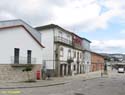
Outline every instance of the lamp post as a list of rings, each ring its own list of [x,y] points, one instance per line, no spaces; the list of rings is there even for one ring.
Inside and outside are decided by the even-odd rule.
[[[42,77],[44,81],[46,78],[46,61],[44,59],[43,64],[42,73]]]
[[[104,74],[108,75],[106,74],[108,74],[107,71],[107,66],[106,61],[107,59],[105,57],[104,62]]]

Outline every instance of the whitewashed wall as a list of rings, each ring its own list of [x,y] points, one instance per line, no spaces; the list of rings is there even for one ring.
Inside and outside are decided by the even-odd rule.
[[[90,42],[86,41],[88,40],[83,39],[82,43],[83,47],[82,45],[83,49],[90,50]]]
[[[60,36],[59,32],[62,32],[62,37],[68,40],[72,40],[72,36],[61,30],[57,28],[55,28],[51,29],[53,28],[49,29],[39,30],[39,31],[41,34],[41,41],[42,43],[45,47],[43,53],[43,60],[45,60],[45,64],[47,69],[55,69],[55,56],[56,44],[54,42],[54,37],[59,36]],[[64,49],[64,57],[59,58],[62,60],[67,60],[67,54],[69,49],[70,48],[66,47]]]
[[[76,65],[76,70],[74,71],[75,74],[77,72],[77,69],[78,67],[77,67],[77,57],[79,56],[79,61],[80,63],[79,64],[80,64],[79,66],[79,70],[80,70],[80,65],[83,64],[83,52],[79,50],[76,49],[74,49],[74,52],[76,52],[76,57],[74,58],[74,65]],[[80,56],[79,56],[80,54],[82,54],[81,59]],[[79,55],[78,55],[78,52],[79,52]]]
[[[63,56],[60,56],[60,60],[65,61],[67,61],[68,57],[69,59],[68,52],[70,49],[71,51],[71,58],[73,58],[73,49],[72,48],[61,45],[60,44],[60,49],[62,46],[63,50]]]
[[[46,64],[45,62],[46,66],[46,68],[49,69],[54,69],[55,68],[54,61],[54,33],[53,29],[44,29],[46,30],[42,30],[38,31],[41,33],[41,41],[42,43],[45,47],[43,53],[43,60],[45,60]]]
[[[83,55],[83,58],[84,62],[83,60],[84,64],[84,68],[85,72],[89,72],[91,68],[91,53],[87,51],[85,51]]]
[[[76,52],[76,57],[74,58],[74,62],[78,61],[77,60],[78,54],[77,56],[78,51],[80,55],[81,53],[82,55],[81,59],[79,56],[79,61],[82,62],[83,54],[83,52],[79,50],[75,49],[74,48],[74,52]]]
[[[26,31],[23,27],[13,27],[15,28],[1,29],[0,30],[0,64],[10,64],[11,62],[11,57],[14,56],[14,48],[19,48],[20,50],[20,56],[25,57],[27,57],[27,50],[32,50],[32,57],[36,58],[36,64],[42,64],[42,47],[39,45],[38,44]]]
[[[60,32],[62,32],[62,37],[68,40],[72,41],[72,35],[70,33],[60,30],[62,29],[55,28],[55,34],[54,32],[55,36],[60,36]]]
[[[83,54],[83,58],[84,68],[84,72],[89,72],[91,68],[91,53],[87,51],[84,51]],[[83,49],[88,50],[90,50],[90,42],[85,39],[83,39],[82,44]]]

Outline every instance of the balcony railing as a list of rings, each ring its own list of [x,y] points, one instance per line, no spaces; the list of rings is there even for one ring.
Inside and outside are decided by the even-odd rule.
[[[55,36],[55,42],[60,42],[65,44],[72,45],[72,41],[65,38],[59,36]]]
[[[17,57],[12,56],[11,58],[11,62],[12,64],[35,64],[36,62],[36,58],[31,58],[31,59],[30,63],[28,63],[28,58],[26,57],[19,57],[19,59],[16,59],[17,62],[15,62],[15,59]]]
[[[69,63],[75,62],[74,61],[72,57],[68,57],[67,60],[68,64]]]
[[[83,46],[76,43],[73,43],[73,45],[75,48],[82,49],[83,51]]]

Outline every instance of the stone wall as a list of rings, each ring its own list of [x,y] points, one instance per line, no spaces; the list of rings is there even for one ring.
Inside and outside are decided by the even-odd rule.
[[[26,67],[24,66],[13,66],[10,64],[0,64],[0,81],[12,81],[16,82],[20,81],[24,81],[28,80],[27,73],[28,72],[23,72],[22,70]],[[42,65],[40,64],[33,64],[33,66],[31,67],[33,67],[29,74],[30,74],[30,79],[36,80],[36,73],[39,69],[41,72],[41,69]]]

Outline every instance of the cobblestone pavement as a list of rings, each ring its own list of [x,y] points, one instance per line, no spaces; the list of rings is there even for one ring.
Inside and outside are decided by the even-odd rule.
[[[96,72],[95,76],[96,75],[99,76],[94,78],[94,76],[94,74],[90,73],[93,77],[91,76],[89,80],[86,80],[85,77],[83,79],[82,76],[84,75],[80,75],[76,77],[70,77],[62,78],[62,80],[68,80],[68,82],[64,84],[58,85],[49,86],[43,87],[27,88],[13,89],[0,89],[0,95],[125,95],[125,74],[121,73],[117,73],[117,71],[112,71],[114,72],[109,73],[108,77],[99,77],[100,74],[99,73],[97,74]],[[90,77],[88,76],[90,75],[89,73],[88,75],[86,78]],[[70,78],[70,82],[69,80]]]
[[[86,74],[81,74],[73,76],[59,77],[55,77],[54,79],[54,77],[49,80],[40,80],[36,82],[31,83],[17,82],[0,82],[0,89],[14,89],[21,88],[19,89],[26,88],[32,88],[41,87],[45,87],[57,85],[62,85],[70,82],[74,80],[78,80],[76,79],[80,80],[93,79],[94,78],[101,77],[101,75],[100,71],[96,71],[98,72],[93,72]]]

